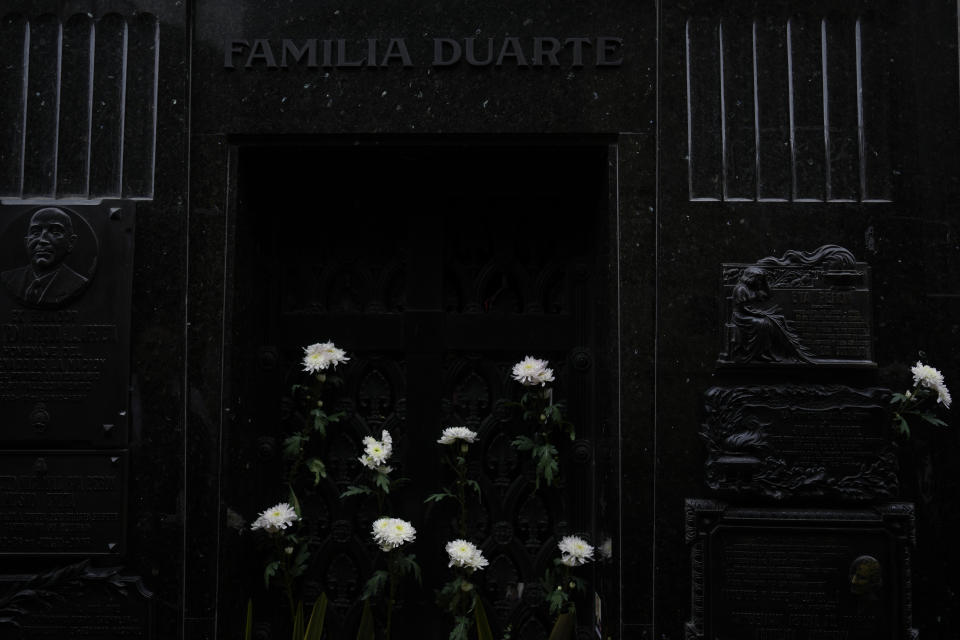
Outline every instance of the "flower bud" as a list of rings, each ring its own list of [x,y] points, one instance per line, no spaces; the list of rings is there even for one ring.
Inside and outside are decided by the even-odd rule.
[[[322,407],[323,405],[323,404],[322,400],[318,400],[316,404],[317,404],[318,407]]]

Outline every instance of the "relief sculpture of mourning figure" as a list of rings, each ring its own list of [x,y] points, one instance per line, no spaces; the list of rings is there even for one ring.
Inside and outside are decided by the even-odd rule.
[[[0,279],[9,293],[28,306],[47,308],[59,306],[77,297],[87,286],[89,278],[78,273],[67,264],[66,260],[79,242],[71,215],[58,207],[47,207],[38,210],[31,215],[24,239],[29,264],[1,272]]]
[[[746,267],[732,291],[731,337],[730,354],[736,362],[809,362],[811,355],[788,325],[778,306],[770,302],[770,290],[764,270],[759,267]]]
[[[872,313],[869,264],[857,261],[848,249],[834,245],[824,245],[812,251],[788,250],[779,257],[769,256],[752,263],[723,263],[721,269],[721,312],[719,365],[755,366],[836,365],[873,368]]]

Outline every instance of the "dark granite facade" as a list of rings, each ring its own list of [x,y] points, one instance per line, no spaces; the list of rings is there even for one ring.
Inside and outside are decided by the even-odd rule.
[[[707,497],[701,429],[704,393],[716,382],[719,266],[835,243],[871,266],[878,384],[897,390],[909,384],[909,368],[919,357],[944,371],[948,385],[960,379],[960,268],[956,203],[960,198],[957,4],[953,3],[828,2],[423,2],[172,0],[7,0],[0,9],[0,211],[54,201],[77,208],[116,198],[135,201],[124,554],[93,559],[142,587],[124,610],[150,628],[139,637],[194,639],[236,637],[257,560],[230,526],[228,506],[250,519],[263,504],[233,502],[263,472],[243,467],[271,453],[247,414],[248,375],[274,355],[252,336],[272,321],[246,294],[250,266],[261,262],[257,223],[274,230],[269,202],[277,202],[286,217],[321,215],[329,193],[344,207],[343,183],[370,199],[396,175],[410,184],[395,208],[382,196],[384,220],[416,218],[416,200],[473,188],[484,197],[497,191],[495,166],[460,176],[437,160],[358,177],[331,171],[338,155],[400,147],[414,150],[414,159],[474,152],[494,166],[499,156],[534,160],[553,149],[585,159],[582,190],[554,188],[535,170],[529,197],[571,194],[590,204],[591,293],[589,403],[591,518],[577,529],[612,537],[612,557],[592,576],[603,600],[603,638],[679,640],[691,608],[690,561],[685,544],[685,499]],[[913,623],[925,640],[960,635],[960,556],[956,551],[958,430],[924,429],[900,444],[900,499],[916,504],[916,548],[913,553]],[[3,554],[3,576],[42,575],[72,565],[65,577],[95,581],[78,553],[63,557]],[[575,229],[584,219],[561,205],[558,214],[531,212],[546,225]],[[0,415],[0,448],[16,452],[38,447],[4,435],[14,418]],[[436,61],[435,39],[451,39],[464,48],[459,64],[444,64],[455,47],[445,40]],[[316,67],[302,50],[284,49],[285,38],[298,47],[316,38]],[[520,341],[502,344],[501,360],[527,355]],[[292,168],[286,181],[263,170],[264,162]],[[475,64],[467,62],[466,38],[475,38]],[[328,333],[328,324],[313,338],[351,341]],[[481,64],[492,37],[492,64]],[[575,379],[573,359],[561,379]],[[374,67],[365,62],[374,38]],[[371,243],[386,241],[370,228]]]

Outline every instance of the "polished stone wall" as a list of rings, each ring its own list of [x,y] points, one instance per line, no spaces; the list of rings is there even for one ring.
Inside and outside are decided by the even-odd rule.
[[[245,193],[267,201],[324,204],[328,175],[310,173],[311,154],[329,165],[346,148],[583,148],[603,155],[607,171],[593,241],[603,259],[595,344],[596,461],[606,467],[595,532],[612,531],[613,558],[595,575],[602,586],[604,638],[680,638],[692,606],[684,501],[710,496],[702,471],[707,453],[698,435],[719,352],[720,266],[837,243],[871,266],[877,383],[896,390],[910,384],[909,368],[919,357],[958,381],[957,260],[958,135],[957,8],[950,2],[774,2],[536,2],[278,3],[154,0],[10,1],[0,9],[0,214],[9,217],[52,200],[81,212],[111,199],[135,202],[130,322],[123,554],[90,556],[84,547],[62,555],[10,553],[4,556],[4,576],[44,575],[77,565],[88,558],[152,593],[149,617],[140,599],[124,603],[159,638],[213,638],[236,632],[244,599],[229,576],[254,559],[237,556],[225,507],[244,481],[236,461],[258,454],[235,448],[251,433],[239,391],[252,357],[237,339],[259,313],[238,294],[253,237]],[[924,639],[958,635],[956,477],[951,470],[960,442],[951,428],[919,430],[898,445],[901,499],[916,504],[916,547],[913,553],[913,621]],[[23,451],[72,455],[88,444],[16,436],[13,416],[0,421],[5,460],[17,460]],[[306,175],[294,187],[243,171],[253,154],[281,158],[291,146]],[[428,172],[412,189],[427,198],[437,191]],[[570,213],[544,224],[577,225]],[[382,181],[372,172],[365,188],[376,190]],[[410,215],[409,196],[394,216]]]

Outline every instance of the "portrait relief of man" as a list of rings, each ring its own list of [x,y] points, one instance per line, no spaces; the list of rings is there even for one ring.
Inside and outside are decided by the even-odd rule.
[[[14,297],[31,306],[48,307],[60,305],[81,293],[88,283],[88,278],[78,273],[64,262],[73,251],[78,239],[71,216],[65,211],[56,207],[47,207],[38,210],[31,215],[24,239],[29,264],[0,273],[0,279],[5,287]]]

